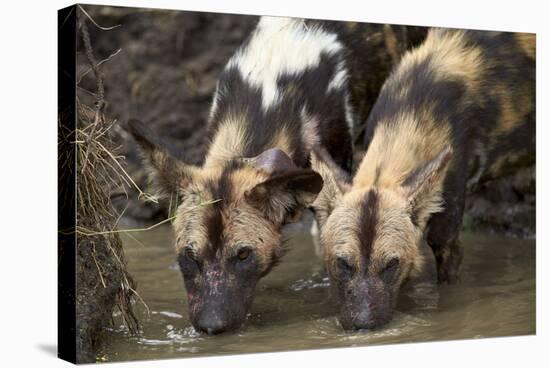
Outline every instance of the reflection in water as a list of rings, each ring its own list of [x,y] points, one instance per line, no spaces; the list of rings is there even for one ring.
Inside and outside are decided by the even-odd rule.
[[[152,312],[148,318],[146,308],[136,305],[143,325],[142,336],[129,337],[120,325],[112,330],[113,338],[107,349],[100,354],[101,361],[151,359],[237,353],[275,351],[330,347],[361,346],[373,344],[426,341],[533,334],[535,330],[535,241],[500,237],[482,234],[463,234],[462,239],[465,249],[462,281],[459,285],[435,287],[426,283],[403,289],[392,323],[376,331],[344,332],[338,325],[335,306],[328,278],[323,274],[321,261],[316,255],[310,236],[304,232],[294,237],[289,251],[280,266],[258,284],[254,305],[244,327],[235,333],[212,336],[201,335],[192,328],[187,316],[185,292],[181,275],[175,261],[171,228],[164,227],[136,235],[138,242],[124,236],[124,245],[131,272],[138,283],[138,290]]]

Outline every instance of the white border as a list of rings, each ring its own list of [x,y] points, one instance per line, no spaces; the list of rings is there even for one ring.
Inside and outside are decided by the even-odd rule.
[[[0,301],[0,358],[3,366],[28,366],[55,367],[68,365],[55,358],[56,330],[56,161],[57,157],[56,130],[56,55],[57,9],[72,4],[61,0],[26,2],[12,0],[3,4],[0,12],[1,62],[0,166],[1,220],[0,244],[2,251]],[[284,0],[262,1],[167,0],[149,1],[113,1],[94,1],[98,4],[133,6],[254,14],[285,15],[389,23],[537,32],[538,157],[548,157],[548,110],[549,92],[549,48],[548,11],[541,0],[503,1],[457,0],[452,2],[415,0],[410,1],[374,1],[340,0],[332,2]],[[372,367],[387,366],[457,367],[472,366],[541,366],[537,362],[548,356],[542,348],[548,345],[548,271],[542,266],[550,261],[544,246],[549,244],[548,230],[540,220],[537,241],[537,336],[430,343],[392,345],[388,346],[245,355],[195,359],[154,361],[155,365],[161,367],[185,366],[206,368],[223,366],[256,367],[260,364],[266,367],[302,364],[310,366],[331,367],[349,364]],[[548,187],[548,162],[538,160],[538,220],[548,208],[548,194],[539,189]],[[117,363],[111,366],[149,367],[151,362]]]

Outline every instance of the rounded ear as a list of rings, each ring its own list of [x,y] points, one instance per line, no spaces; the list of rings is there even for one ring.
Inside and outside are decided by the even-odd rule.
[[[312,206],[315,212],[316,219],[320,227],[322,227],[344,193],[350,190],[351,186],[351,180],[350,175],[336,164],[330,155],[323,147],[315,146],[311,152],[311,163],[312,169],[319,173],[323,179],[323,187]]]
[[[444,179],[452,157],[452,148],[446,147],[437,155],[431,160],[415,169],[404,181],[402,185],[411,207],[411,215],[413,222],[423,226],[426,222],[430,214],[439,212],[443,209],[442,204],[442,190]]]
[[[156,190],[162,196],[167,196],[173,193],[177,193],[181,188],[186,186],[190,183],[197,168],[186,164],[170,155],[165,147],[160,143],[160,140],[155,133],[139,120],[133,119],[127,123],[127,129],[139,145],[144,156],[149,176],[157,185]]]
[[[275,222],[282,223],[288,213],[311,205],[322,188],[323,184],[323,180],[319,174],[310,169],[301,169],[293,168],[293,169],[272,175],[245,193],[245,198],[249,204],[263,211],[269,219]]]
[[[278,148],[273,148],[265,151],[256,157],[245,159],[250,165],[269,174],[274,175],[274,174],[288,172],[298,168],[294,163],[290,157],[282,150]]]

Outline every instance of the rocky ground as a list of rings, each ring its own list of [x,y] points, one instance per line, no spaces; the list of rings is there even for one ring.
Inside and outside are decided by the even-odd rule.
[[[470,194],[467,200],[464,227],[471,229],[485,229],[495,232],[504,233],[508,235],[524,237],[536,237],[536,171],[534,165],[523,169],[511,176],[482,184],[475,192]]]

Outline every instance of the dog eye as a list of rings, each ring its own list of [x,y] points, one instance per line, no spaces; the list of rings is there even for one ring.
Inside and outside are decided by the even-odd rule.
[[[197,259],[197,254],[195,248],[196,243],[194,242],[188,242],[184,249],[184,253],[186,258],[193,263],[194,263],[198,266],[200,266],[200,262],[198,258]]]
[[[392,258],[391,260],[387,262],[384,268],[381,272],[381,276],[385,282],[391,282],[394,278],[399,265],[399,259],[397,258]]]
[[[302,214],[301,211],[296,210],[295,208],[290,208],[292,209],[288,209],[284,219],[284,224],[288,224],[298,222]]]
[[[249,257],[251,253],[251,249],[248,247],[241,247],[238,251],[237,256],[239,260],[243,261],[249,258]]]
[[[399,259],[397,258],[393,258],[386,264],[385,269],[385,270],[389,270],[398,266],[399,264]]]
[[[354,269],[350,262],[345,258],[343,257],[337,257],[336,261],[336,265],[338,270],[339,277],[342,279],[347,279],[351,278],[354,272]]]
[[[191,242],[187,244],[184,250],[186,256],[191,259],[196,261],[196,257],[194,249],[194,242]]]
[[[183,272],[184,276],[192,276],[197,272],[201,270],[202,265],[198,258],[194,248],[194,243],[187,243],[187,244],[179,255],[178,258],[178,262],[180,266],[181,271]]]

